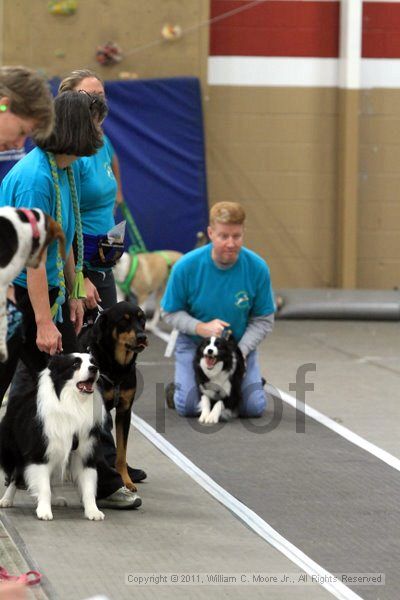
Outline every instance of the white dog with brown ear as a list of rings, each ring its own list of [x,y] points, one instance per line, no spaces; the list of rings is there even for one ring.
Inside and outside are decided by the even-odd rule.
[[[124,300],[127,295],[128,289],[136,296],[138,304],[142,307],[151,294],[155,294],[156,308],[151,320],[147,322],[146,327],[151,331],[156,327],[160,317],[160,311],[159,304],[165,289],[171,268],[182,256],[182,253],[170,250],[140,253],[133,256],[126,252],[121,256],[113,270],[117,283],[123,283],[122,289],[117,285],[118,295],[118,300]]]
[[[61,254],[65,259],[65,239],[61,227],[56,221],[39,209],[18,209],[7,206],[0,208],[0,361],[4,362],[7,358],[7,346],[6,342],[7,332],[6,298],[8,286],[25,267],[37,268],[44,257],[45,251],[48,245],[55,240],[59,241]]]

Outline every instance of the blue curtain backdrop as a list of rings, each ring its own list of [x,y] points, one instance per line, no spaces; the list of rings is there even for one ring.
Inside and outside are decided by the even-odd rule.
[[[106,82],[106,93],[110,111],[104,125],[105,131],[111,140],[119,159],[124,197],[132,213],[148,250],[173,249],[186,252],[194,248],[197,232],[205,230],[208,214],[204,137],[200,87],[198,79],[189,77],[179,78]],[[20,156],[5,156],[3,162],[0,155],[0,181]],[[57,94],[59,79],[53,79],[50,83],[54,94]],[[32,148],[32,143],[27,141],[26,152]],[[123,218],[117,215],[117,222]]]
[[[120,162],[124,197],[134,217],[148,249],[174,249],[184,252],[191,250],[195,245],[197,232],[205,229],[207,222],[207,195],[204,138],[200,86],[197,78],[179,78],[130,81],[114,81],[106,83],[106,93],[110,111],[104,127],[114,146]]]

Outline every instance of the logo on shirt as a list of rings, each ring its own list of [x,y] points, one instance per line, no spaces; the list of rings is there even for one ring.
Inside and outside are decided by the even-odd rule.
[[[114,176],[110,163],[105,162],[104,164],[104,168],[109,178],[113,179],[114,177]]]
[[[240,309],[248,309],[250,305],[250,300],[248,295],[246,291],[241,291],[235,294],[235,306]]]

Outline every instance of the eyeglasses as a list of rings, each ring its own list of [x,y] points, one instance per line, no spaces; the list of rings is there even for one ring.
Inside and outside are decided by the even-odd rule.
[[[91,101],[89,106],[90,108],[95,104],[97,103],[99,99],[97,96],[86,91],[81,89],[82,90],[78,90],[79,93],[82,93],[89,97]]]

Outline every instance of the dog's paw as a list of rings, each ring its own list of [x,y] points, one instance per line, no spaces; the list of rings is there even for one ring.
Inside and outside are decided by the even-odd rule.
[[[212,411],[208,416],[205,421],[205,424],[211,424],[209,425],[216,424],[217,424],[219,420],[219,416],[217,414],[213,414]]]
[[[226,422],[230,421],[238,416],[237,412],[234,412],[230,409],[223,409],[220,416],[220,421],[222,422]]]
[[[13,500],[7,499],[9,498],[1,498],[0,501],[0,508],[9,508],[13,506]]]
[[[200,415],[199,419],[197,420],[201,423],[205,423],[209,422],[206,420],[209,418],[210,412],[208,411],[203,411]]]
[[[38,505],[36,512],[38,519],[47,521],[52,520],[53,520],[53,515],[51,509],[51,507],[47,505]]]
[[[137,488],[135,484],[129,479],[130,480],[125,481],[124,479],[124,485],[132,492],[137,492]]]
[[[105,514],[96,507],[92,509],[85,511],[85,515],[87,519],[94,521],[97,521],[104,520],[105,516]]]

